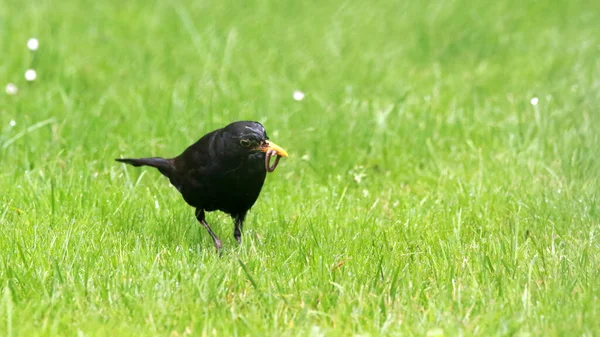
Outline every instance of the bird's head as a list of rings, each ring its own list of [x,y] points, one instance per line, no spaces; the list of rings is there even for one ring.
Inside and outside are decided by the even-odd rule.
[[[238,155],[247,155],[265,153],[265,167],[268,172],[273,172],[281,157],[288,157],[288,153],[282,148],[276,144],[270,141],[262,124],[251,121],[238,121],[227,125],[223,130],[227,137],[231,139],[229,146],[232,151]],[[277,156],[275,163],[270,166],[270,157]]]

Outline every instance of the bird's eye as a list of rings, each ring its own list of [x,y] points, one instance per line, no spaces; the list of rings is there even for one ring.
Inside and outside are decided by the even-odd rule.
[[[242,139],[241,141],[240,139],[240,144],[244,147],[249,147],[251,143],[250,141],[246,139]]]

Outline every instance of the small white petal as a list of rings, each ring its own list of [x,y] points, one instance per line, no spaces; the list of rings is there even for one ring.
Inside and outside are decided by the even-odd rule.
[[[294,90],[293,96],[294,100],[299,101],[303,100],[305,96],[305,95],[302,91],[296,90],[295,92]]]
[[[12,83],[8,83],[6,86],[5,90],[8,95],[14,95],[18,92],[18,88]]]
[[[25,79],[28,81],[32,81],[36,79],[37,75],[36,71],[32,69],[30,69],[25,72]]]
[[[15,120],[11,120],[9,123],[10,126],[13,127],[16,125],[16,121]]]
[[[27,46],[30,50],[34,51],[38,49],[39,45],[39,43],[38,39],[34,38],[30,38],[27,42]]]
[[[531,104],[535,106],[536,105],[537,105],[539,101],[538,97],[533,97],[530,101]]]

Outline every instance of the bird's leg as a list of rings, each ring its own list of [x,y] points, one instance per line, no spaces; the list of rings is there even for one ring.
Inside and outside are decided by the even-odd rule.
[[[241,236],[244,222],[246,214],[245,213],[243,214],[239,214],[234,216],[235,226],[234,232],[234,236],[238,243],[239,244],[241,244]]]
[[[204,210],[200,209],[196,209],[196,213],[195,214],[197,219],[208,232],[212,238],[217,252],[219,252],[222,247],[222,245],[221,240],[217,237],[208,224],[205,220],[205,214]]]

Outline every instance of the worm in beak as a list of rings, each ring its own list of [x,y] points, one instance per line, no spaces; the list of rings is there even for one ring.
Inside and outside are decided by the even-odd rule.
[[[270,150],[266,152],[265,163],[265,167],[268,173],[269,172],[273,172],[276,168],[280,160],[281,156],[278,155],[276,151],[272,150]],[[276,156],[276,158],[273,164],[271,165],[270,166],[271,158],[272,156]]]
[[[266,141],[261,148],[262,151],[266,153],[265,160],[265,167],[267,172],[273,172],[277,166],[281,157],[288,157],[288,153],[285,150],[274,143]],[[271,157],[276,156],[275,162],[271,166]]]

